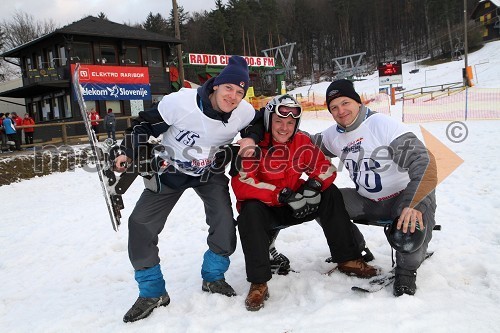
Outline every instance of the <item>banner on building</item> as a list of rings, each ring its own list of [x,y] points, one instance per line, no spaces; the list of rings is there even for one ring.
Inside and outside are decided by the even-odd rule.
[[[140,100],[151,99],[150,85],[117,84],[81,83],[83,90],[83,96],[85,100]]]
[[[86,100],[142,100],[151,99],[150,85],[149,80],[149,72],[147,67],[104,66],[94,65],[81,65],[79,72],[80,83],[83,89],[83,95]],[[71,63],[71,72],[73,73],[75,69],[75,65]]]
[[[194,65],[203,65],[222,66],[226,66],[231,56],[229,55],[198,54],[192,53],[188,54],[188,63]],[[275,67],[275,59],[272,57],[262,57],[244,56],[245,59],[250,67]]]

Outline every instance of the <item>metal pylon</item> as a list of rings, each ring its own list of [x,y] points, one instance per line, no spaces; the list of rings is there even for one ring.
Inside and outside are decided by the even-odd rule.
[[[270,71],[265,74],[272,74],[285,72],[287,77],[292,80],[292,75],[296,69],[296,67],[292,65],[292,60],[293,50],[296,43],[289,43],[279,46],[267,49],[260,51],[268,58],[272,52],[276,62],[277,63],[278,58],[283,67],[282,69],[278,69],[274,71]]]
[[[341,57],[333,58],[332,61],[334,64],[334,68],[333,72],[337,77],[339,79],[348,77],[359,73],[366,69],[366,66],[361,64],[362,59],[366,52],[358,53]]]

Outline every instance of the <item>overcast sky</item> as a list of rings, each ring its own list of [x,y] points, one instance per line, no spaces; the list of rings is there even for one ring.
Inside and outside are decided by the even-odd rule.
[[[5,21],[9,22],[11,17],[15,11],[25,12],[31,14],[35,19],[40,20],[53,19],[56,24],[60,27],[79,20],[84,17],[89,15],[96,16],[101,12],[105,13],[109,20],[119,23],[143,23],[150,11],[154,14],[161,13],[164,17],[168,17],[172,8],[172,0],[84,0],[17,0],[13,1],[3,0],[0,3],[0,21]],[[215,9],[215,0],[177,0],[178,7],[182,6],[188,13],[207,11]],[[222,2],[227,4],[227,0]]]

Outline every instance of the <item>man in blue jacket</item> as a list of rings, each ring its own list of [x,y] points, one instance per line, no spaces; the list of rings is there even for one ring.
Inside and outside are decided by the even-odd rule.
[[[17,130],[16,132],[15,124],[10,113],[5,113],[5,117],[2,124],[5,133],[7,137],[8,143],[10,142],[10,150],[14,150],[15,149],[20,150],[20,144],[17,139]]]

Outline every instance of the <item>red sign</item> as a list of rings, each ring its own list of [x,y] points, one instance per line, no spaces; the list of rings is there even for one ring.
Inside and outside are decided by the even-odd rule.
[[[188,54],[188,58],[189,64],[196,65],[205,65],[222,66],[226,66],[231,56],[229,55],[198,54],[190,53],[192,54]],[[244,56],[244,57],[250,67],[275,67],[275,59],[271,57],[258,57]]]
[[[379,73],[379,77],[389,76],[396,75],[402,75],[402,64],[400,60],[396,61],[385,62],[379,63],[378,69]]]
[[[148,67],[103,66],[97,65],[89,65],[81,64],[79,72],[80,83],[102,83],[125,84],[149,84],[149,74]],[[75,68],[75,64],[71,64],[71,72],[73,73]]]

